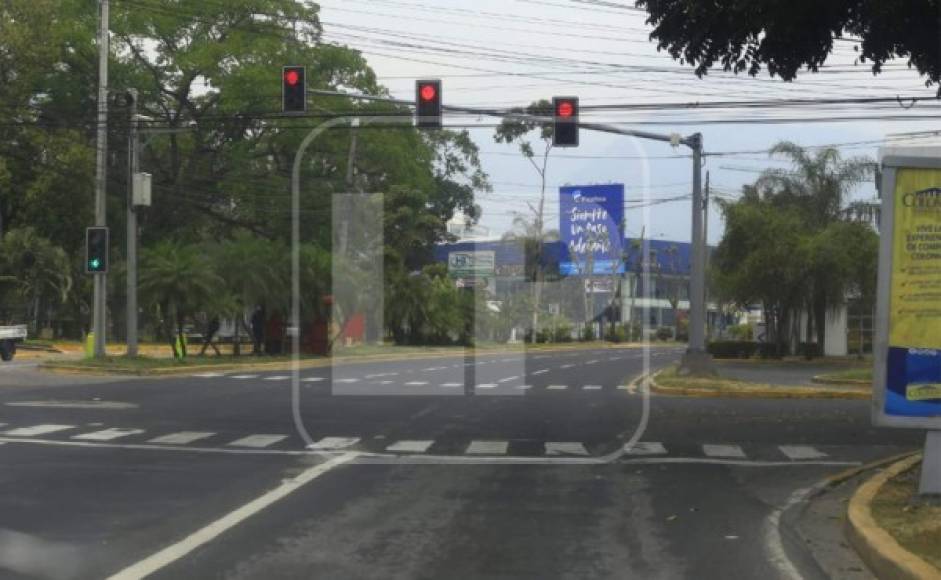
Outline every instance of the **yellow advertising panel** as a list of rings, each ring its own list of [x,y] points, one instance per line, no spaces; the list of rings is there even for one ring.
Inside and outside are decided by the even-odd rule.
[[[900,168],[897,172],[894,196],[894,218],[889,325],[889,344],[893,347],[924,349],[941,349],[941,169]]]

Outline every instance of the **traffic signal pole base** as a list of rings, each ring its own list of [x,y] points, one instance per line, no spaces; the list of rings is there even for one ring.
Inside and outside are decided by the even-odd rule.
[[[718,374],[714,364],[712,355],[705,351],[689,349],[685,352],[677,371],[677,374],[681,376],[714,376]]]
[[[937,430],[932,430],[927,432],[923,455],[919,489],[919,496],[928,496],[941,498],[941,431]]]

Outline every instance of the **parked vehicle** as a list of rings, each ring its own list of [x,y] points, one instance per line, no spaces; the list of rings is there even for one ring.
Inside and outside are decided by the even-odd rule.
[[[15,326],[0,326],[0,358],[4,361],[11,361],[16,353],[17,343],[21,342],[27,338],[27,327],[24,325],[19,325]]]

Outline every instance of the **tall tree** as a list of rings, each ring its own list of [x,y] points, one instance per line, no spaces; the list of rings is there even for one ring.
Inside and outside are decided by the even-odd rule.
[[[764,66],[771,75],[792,81],[803,68],[816,72],[826,61],[839,38],[851,37],[860,39],[859,62],[869,63],[874,74],[879,73],[887,62],[896,58],[903,58],[924,77],[928,86],[937,85],[941,76],[941,51],[938,46],[938,3],[934,0],[830,0],[826,2],[769,0],[765,1],[715,0],[711,2],[691,2],[687,0],[637,0],[637,6],[645,8],[649,15],[647,22],[655,26],[651,37],[674,58],[694,66],[697,75],[702,76],[717,65],[726,71],[745,72],[756,77]]]

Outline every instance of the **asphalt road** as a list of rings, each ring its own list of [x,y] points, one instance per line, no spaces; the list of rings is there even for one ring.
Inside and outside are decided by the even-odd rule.
[[[290,372],[239,372],[161,379],[94,380],[41,374],[28,367],[0,367],[0,577],[7,578],[335,578],[763,578],[822,577],[812,558],[780,522],[804,490],[830,473],[918,446],[921,434],[870,428],[866,401],[698,399],[646,396],[630,383],[642,371],[672,363],[681,351],[663,347],[562,352],[514,351],[471,359],[459,357],[349,365],[301,371],[295,417]]]

